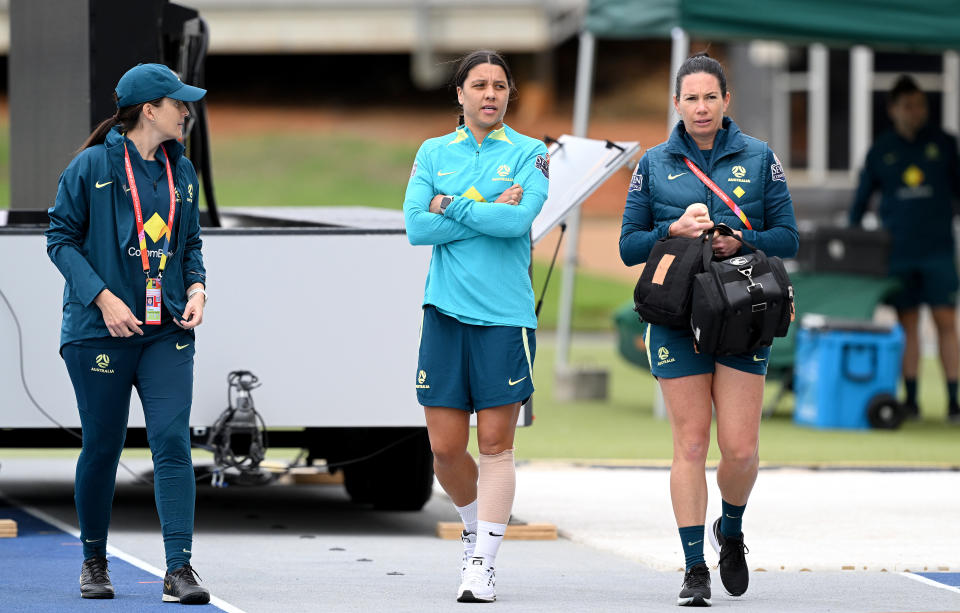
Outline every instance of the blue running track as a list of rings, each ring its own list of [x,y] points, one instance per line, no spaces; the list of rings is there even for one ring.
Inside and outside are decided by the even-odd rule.
[[[960,588],[960,572],[917,572],[915,574],[935,582],[951,587]]]
[[[78,581],[82,557],[80,542],[77,538],[0,498],[0,518],[16,520],[18,528],[17,538],[0,538],[0,608],[3,612],[58,613],[77,611],[174,612],[183,608],[179,604],[162,602],[162,578],[108,553],[109,568],[116,595],[112,600],[81,600]],[[204,606],[190,606],[189,611],[223,611],[212,604]]]

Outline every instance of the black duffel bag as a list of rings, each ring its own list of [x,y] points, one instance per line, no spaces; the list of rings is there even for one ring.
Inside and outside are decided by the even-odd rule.
[[[667,327],[689,329],[690,323],[692,290],[694,277],[705,270],[704,266],[712,255],[712,232],[706,232],[698,237],[667,237],[659,239],[654,245],[646,262],[641,265],[640,275],[634,290],[634,308],[642,321]]]
[[[721,224],[716,227],[717,232],[736,238],[755,252],[716,261],[712,261],[712,254],[705,254],[702,261],[703,271],[694,276],[692,291],[692,306],[689,323],[693,331],[697,350],[702,353],[730,355],[754,351],[772,344],[774,337],[784,337],[795,315],[793,287],[780,257],[768,257],[762,251],[735,235],[728,227]]]

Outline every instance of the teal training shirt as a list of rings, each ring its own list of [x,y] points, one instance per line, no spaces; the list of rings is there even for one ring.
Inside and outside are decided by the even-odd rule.
[[[442,312],[467,324],[519,326],[536,329],[533,291],[529,274],[530,258],[530,228],[548,195],[549,159],[546,147],[541,141],[525,136],[505,125],[488,134],[480,145],[465,125],[447,135],[425,141],[418,151],[406,192],[404,210],[407,236],[412,245],[434,245],[425,287],[424,304],[434,305]],[[517,206],[494,202],[501,193],[515,183],[523,187],[523,196]],[[438,194],[454,196],[443,215],[429,212],[430,201]]]

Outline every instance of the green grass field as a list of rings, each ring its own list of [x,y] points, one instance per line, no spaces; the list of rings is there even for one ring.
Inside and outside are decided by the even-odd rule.
[[[302,135],[290,134],[271,134],[217,138],[213,142],[213,172],[217,201],[220,207],[250,206],[368,206],[401,209],[412,162],[419,143],[380,142],[363,138],[311,133]]]

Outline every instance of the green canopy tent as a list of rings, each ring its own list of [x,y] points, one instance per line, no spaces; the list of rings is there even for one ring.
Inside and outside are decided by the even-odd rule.
[[[573,133],[577,136],[587,136],[596,39],[634,39],[667,38],[673,39],[672,76],[689,53],[689,37],[718,40],[771,40],[816,46],[811,56],[811,107],[810,124],[811,170],[826,171],[827,98],[826,45],[854,47],[851,57],[851,104],[862,112],[851,113],[851,160],[862,159],[869,145],[871,133],[872,54],[869,47],[909,51],[939,51],[960,49],[960,3],[955,0],[925,0],[919,3],[900,0],[713,0],[590,0],[580,40],[575,91]],[[565,252],[558,324],[556,368],[557,377],[571,372],[568,361],[580,209],[573,210],[567,220],[568,243]],[[943,105],[955,122],[960,112],[960,60],[954,53],[943,69],[950,82],[950,98]]]
[[[906,2],[902,0],[770,0],[591,0],[585,22],[585,29],[598,38],[629,39],[670,37],[672,30],[678,27],[696,37],[726,40],[737,39],[762,39],[807,44],[813,42],[845,46],[862,45],[919,50],[940,50],[960,47],[960,4],[955,0],[925,0],[921,2]]]

